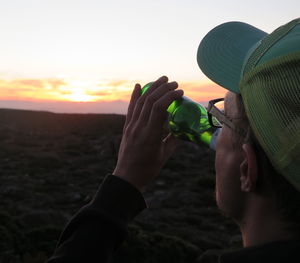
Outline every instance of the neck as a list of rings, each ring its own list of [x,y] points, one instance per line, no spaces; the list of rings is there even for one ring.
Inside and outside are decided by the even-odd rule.
[[[273,208],[274,205],[264,199],[256,196],[251,198],[252,199],[248,204],[247,211],[245,211],[244,218],[239,224],[242,235],[243,243],[243,247],[255,246],[280,240],[287,240],[292,238],[292,234],[286,230],[287,225],[281,220],[277,210]]]

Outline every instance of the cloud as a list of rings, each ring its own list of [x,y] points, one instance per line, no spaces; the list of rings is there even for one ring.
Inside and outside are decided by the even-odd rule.
[[[107,96],[107,95],[112,93],[113,92],[109,90],[107,91],[88,91],[85,93],[91,96],[93,96],[100,97]]]
[[[110,80],[108,81],[99,83],[98,86],[101,87],[104,85],[105,86],[115,87],[120,86],[128,86],[128,84],[132,84],[127,80]]]
[[[114,112],[113,106],[118,113],[125,113],[128,105],[135,82],[123,80],[103,81],[81,81],[51,78],[49,79],[16,79],[10,80],[0,79],[0,107],[11,107],[15,106],[22,109],[22,105],[27,108],[49,110],[63,112],[79,111],[80,112],[106,112],[105,107],[110,111]],[[179,82],[179,87],[185,91],[185,95],[193,100],[204,104],[211,99],[219,97],[224,97],[226,90],[211,82],[192,81],[188,82]]]
[[[30,100],[41,99],[54,99],[58,97],[59,93],[59,87],[67,84],[63,80],[57,79],[16,79],[10,80],[0,79],[0,99],[26,99]]]
[[[60,86],[68,85],[67,84],[64,80],[58,79],[47,79],[46,82],[47,80],[47,84],[49,84],[52,88],[53,89],[55,90],[59,89]]]
[[[208,101],[212,99],[220,97],[224,97],[227,91],[227,90],[216,84],[212,82],[182,82],[184,83],[179,83],[179,88],[184,90],[185,92],[185,96],[190,97],[192,100],[202,102]]]
[[[132,89],[132,85],[130,81],[121,80],[105,81],[99,81],[95,82],[91,81],[81,81],[69,79],[70,80],[50,78],[51,79],[16,79],[10,80],[0,79],[0,100],[31,100],[29,101],[37,100],[47,101],[51,100],[58,101],[112,101],[121,100],[125,101],[129,100]]]
[[[12,83],[13,86],[21,87],[26,86],[33,88],[43,88],[44,84],[42,80],[36,79],[16,79],[18,80],[13,80]]]

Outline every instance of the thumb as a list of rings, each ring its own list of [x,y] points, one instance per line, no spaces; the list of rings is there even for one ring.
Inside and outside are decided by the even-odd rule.
[[[162,140],[163,146],[163,163],[164,163],[169,159],[176,149],[180,143],[180,140],[175,137],[170,133]]]

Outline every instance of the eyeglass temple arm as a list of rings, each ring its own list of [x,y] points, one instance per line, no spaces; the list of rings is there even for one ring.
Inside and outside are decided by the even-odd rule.
[[[228,120],[224,114],[219,110],[215,107],[214,108],[213,106],[208,108],[209,113],[211,113],[211,115],[215,116],[220,122],[225,124],[231,128],[234,129],[236,128],[234,124]]]

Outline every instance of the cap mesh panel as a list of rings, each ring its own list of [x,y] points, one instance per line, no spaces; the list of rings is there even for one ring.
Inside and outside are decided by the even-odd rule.
[[[245,74],[256,66],[262,56],[277,42],[292,30],[296,25],[300,23],[300,18],[293,20],[287,24],[280,27],[273,32],[262,40],[260,45],[259,46],[251,55],[248,60],[246,65],[245,66],[243,75],[244,74]]]
[[[247,115],[251,126],[256,136],[276,170],[285,177],[300,191],[300,52],[296,52],[275,59],[270,62],[258,66],[245,75],[240,84],[241,91]]]

